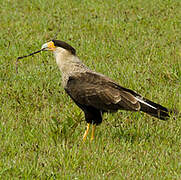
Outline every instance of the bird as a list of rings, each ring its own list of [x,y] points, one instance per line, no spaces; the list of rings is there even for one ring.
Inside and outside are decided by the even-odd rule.
[[[121,86],[110,78],[102,74],[92,70],[83,63],[76,54],[76,50],[72,46],[65,42],[60,40],[52,40],[42,45],[41,50],[44,51],[52,51],[54,55],[57,65],[61,72],[62,85],[65,91],[80,109],[84,112],[85,120],[87,122],[87,126],[83,136],[84,143],[88,135],[89,130],[92,124],[91,141],[95,138],[95,132],[97,125],[102,124],[103,114],[106,113],[111,113],[119,111],[117,110],[136,111],[141,111],[159,119],[163,120],[167,120],[172,112],[172,111],[161,105],[151,101],[132,90]]]

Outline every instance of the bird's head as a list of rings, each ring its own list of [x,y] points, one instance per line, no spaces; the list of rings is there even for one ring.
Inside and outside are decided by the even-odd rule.
[[[58,40],[53,40],[51,41],[46,43],[42,45],[42,46],[41,50],[44,51],[51,51],[55,52],[55,51],[63,49],[68,51],[72,54],[74,55],[76,54],[76,50],[70,45],[65,42]]]

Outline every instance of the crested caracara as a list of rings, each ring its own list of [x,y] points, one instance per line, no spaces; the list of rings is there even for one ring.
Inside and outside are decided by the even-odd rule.
[[[102,115],[106,112],[115,112],[119,110],[136,111],[142,111],[150,115],[160,119],[165,120],[169,117],[169,110],[166,108],[143,97],[132,90],[123,87],[118,84],[111,79],[101,74],[91,70],[85,65],[81,61],[76,54],[76,50],[71,46],[65,42],[58,40],[53,40],[49,42],[42,45],[42,50],[46,51],[47,50],[52,51],[55,56],[56,62],[62,74],[62,85],[67,93],[77,105],[78,107],[82,109],[85,115],[85,119],[87,123],[87,128],[83,136],[83,140],[85,141],[91,124],[93,125],[92,130],[91,140],[93,140],[96,126],[102,122]]]

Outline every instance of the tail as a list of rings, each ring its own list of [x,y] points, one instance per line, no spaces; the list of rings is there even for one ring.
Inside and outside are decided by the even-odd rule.
[[[170,114],[176,114],[176,111],[170,110],[165,107],[164,107],[159,104],[153,102],[145,98],[136,97],[136,98],[140,103],[141,107],[140,111],[142,111],[150,115],[160,119],[163,120],[167,120],[170,116]]]
[[[175,115],[176,116],[180,117],[180,112],[176,110],[170,110],[165,107],[164,107],[159,104],[153,102],[145,98],[143,98],[138,94],[132,90],[130,89],[129,89],[119,86],[120,89],[125,91],[128,92],[134,96],[136,100],[140,103],[141,109],[140,107],[140,111],[142,111],[150,115],[160,119],[163,120],[168,120],[168,119],[172,113],[173,116],[174,114],[174,119],[176,119]]]

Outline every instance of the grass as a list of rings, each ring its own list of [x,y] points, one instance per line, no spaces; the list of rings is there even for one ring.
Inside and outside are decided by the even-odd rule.
[[[23,60],[19,65],[19,73],[16,75],[15,66],[16,58],[38,50],[42,44],[55,37],[69,43],[77,49],[77,54],[89,67],[110,77],[123,86],[133,89],[148,98],[169,108],[181,110],[181,89],[180,85],[181,79],[181,38],[180,34],[181,24],[180,18],[181,14],[180,8],[181,4],[180,0],[156,0],[150,1],[146,0],[110,1],[87,1],[40,0],[24,1],[16,0],[1,2],[0,14],[1,18],[0,25],[0,111],[0,179],[7,179],[181,179],[181,120],[179,116],[175,121],[172,117],[166,122],[155,119],[143,113],[121,112],[105,115],[103,123],[97,128],[95,141],[91,143],[87,140],[83,145],[82,138],[85,128],[85,124],[83,114],[66,94],[61,86],[61,75],[51,53],[45,52]]]

